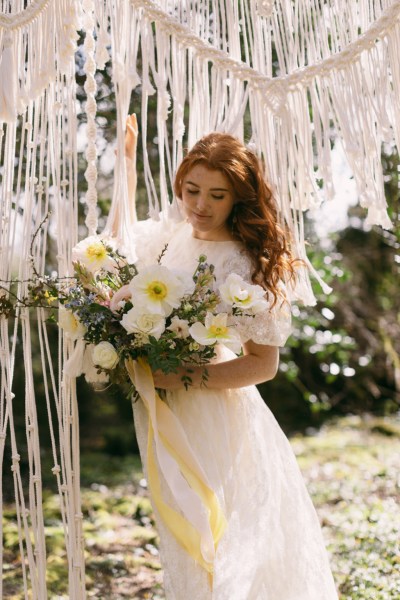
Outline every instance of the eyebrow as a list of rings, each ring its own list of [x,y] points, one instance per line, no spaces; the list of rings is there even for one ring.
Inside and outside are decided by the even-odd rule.
[[[210,188],[210,191],[223,191],[228,192],[229,190],[225,188]],[[200,187],[199,185],[191,181],[187,181],[184,183],[192,185],[198,188]]]

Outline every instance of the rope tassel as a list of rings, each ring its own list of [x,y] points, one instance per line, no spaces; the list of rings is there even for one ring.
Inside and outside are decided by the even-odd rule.
[[[0,66],[0,120],[11,124],[17,120],[18,93],[17,72],[14,55],[14,47],[12,35],[7,33],[4,37]]]

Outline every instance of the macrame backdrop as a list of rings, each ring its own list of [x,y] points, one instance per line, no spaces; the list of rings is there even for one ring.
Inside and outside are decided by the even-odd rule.
[[[126,243],[136,214],[129,202],[124,147],[124,127],[133,89],[141,85],[141,135],[150,217],[157,219],[178,215],[177,206],[168,191],[185,146],[191,146],[200,136],[215,129],[243,137],[245,119],[252,138],[247,140],[265,161],[267,178],[273,183],[281,218],[292,230],[298,255],[305,259],[303,213],[334,197],[330,154],[332,138],[339,137],[356,182],[361,205],[368,209],[368,223],[391,227],[387,213],[380,156],[383,142],[400,146],[400,0],[35,0],[0,0],[0,198],[0,296],[8,298],[11,280],[17,280],[17,294],[23,296],[34,269],[47,274],[46,253],[49,243],[56,251],[58,276],[69,276],[71,249],[77,241],[78,193],[75,55],[79,31],[84,37],[87,132],[86,169],[87,234],[97,232],[96,69],[102,69],[110,59],[117,104],[118,153],[112,205],[106,228]],[[3,469],[12,468],[25,598],[46,599],[46,559],[39,438],[32,364],[31,337],[35,329],[39,339],[42,376],[54,462],[52,471],[58,486],[60,515],[64,528],[69,577],[69,597],[78,600],[85,597],[82,522],[79,485],[79,433],[75,382],[63,374],[62,366],[73,350],[73,343],[60,334],[57,361],[50,354],[47,327],[42,309],[33,312],[21,307],[13,320],[0,317],[1,342],[0,351],[0,452]],[[13,379],[16,351],[21,352],[24,360],[26,440],[20,445],[14,430]],[[153,142],[147,138],[148,99],[156,94],[159,166],[158,173],[152,172],[147,152]],[[295,295],[309,305],[315,301],[307,274],[303,275]],[[21,477],[20,465],[21,459],[29,465],[29,476]],[[49,211],[53,212],[34,238],[35,233]],[[3,485],[0,500],[3,509]]]

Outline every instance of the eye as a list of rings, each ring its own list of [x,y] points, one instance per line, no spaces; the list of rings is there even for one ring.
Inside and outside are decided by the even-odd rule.
[[[224,195],[212,195],[212,198],[218,200],[222,200],[224,197]]]
[[[186,189],[186,192],[191,195],[194,195],[198,193],[198,190],[194,189]]]

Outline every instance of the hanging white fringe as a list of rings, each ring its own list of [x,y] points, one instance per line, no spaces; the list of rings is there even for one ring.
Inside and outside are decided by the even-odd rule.
[[[47,243],[47,224],[41,226],[43,231],[32,240],[35,232],[51,208],[54,214],[50,226],[57,251],[58,272],[61,277],[67,276],[72,246],[77,242],[76,103],[75,76],[75,54],[79,25],[79,0],[68,0],[32,2],[25,8],[23,0],[13,0],[6,15],[0,14],[0,47],[11,39],[11,56],[4,52],[1,59],[3,72],[10,68],[6,81],[2,80],[1,94],[8,94],[8,107],[13,103],[13,112],[0,116],[0,159],[2,174],[0,189],[0,279],[5,288],[13,277],[19,279],[18,294],[25,295],[27,282],[32,275],[32,260],[37,271],[44,274]],[[31,339],[33,329],[37,328],[54,466],[53,470],[59,492],[60,514],[64,532],[70,596],[79,600],[85,596],[85,585],[79,481],[79,452],[76,395],[73,383],[56,374],[48,342],[46,317],[40,309],[35,316],[24,308],[15,317],[12,338],[6,318],[0,320],[0,456],[3,464],[6,431],[11,448],[11,467],[14,483],[16,522],[19,532],[19,546],[24,598],[47,598],[45,534],[43,512],[41,472],[41,452],[36,410],[36,394],[33,377]],[[21,436],[15,431],[13,385],[17,339],[22,343],[25,379],[24,410],[26,417],[26,437],[21,448]],[[71,342],[60,342],[59,362],[61,366],[71,351]],[[30,472],[28,482],[21,476],[20,457],[28,461]],[[4,579],[0,580],[0,594],[2,598]],[[0,562],[3,569],[3,556],[1,543]],[[1,489],[0,506],[4,502]]]
[[[185,149],[208,131],[217,130],[250,137],[253,147],[265,161],[267,178],[273,183],[281,219],[291,229],[298,255],[306,261],[303,211],[317,207],[323,197],[334,198],[330,152],[333,125],[342,143],[359,189],[360,202],[368,211],[368,222],[388,227],[380,154],[382,143],[400,143],[400,2],[396,0],[304,0],[210,1],[200,0],[31,0],[2,0],[0,18],[0,157],[2,176],[0,191],[0,279],[7,283],[15,274],[21,282],[32,276],[32,262],[25,259],[31,254],[37,271],[44,273],[48,227],[30,248],[33,234],[51,207],[50,233],[56,246],[59,276],[70,276],[71,249],[77,240],[78,213],[75,72],[74,54],[79,31],[85,30],[87,114],[87,225],[91,234],[97,229],[96,77],[96,67],[103,69],[109,59],[109,42],[117,106],[118,153],[112,207],[106,228],[128,245],[132,229],[143,245],[168,234],[172,216],[178,216],[177,205],[169,197],[174,174]],[[10,435],[11,461],[20,544],[21,570],[25,598],[46,599],[46,555],[42,513],[40,447],[31,356],[31,315],[24,309],[16,317],[11,335],[7,319],[0,319],[0,457],[4,457],[6,433]],[[37,326],[55,477],[58,486],[68,568],[68,595],[75,600],[85,599],[85,575],[79,481],[79,430],[76,392],[71,377],[83,370],[90,381],[98,379],[89,347],[75,346],[70,340],[60,337],[58,377],[53,364],[44,314],[38,310]],[[125,120],[130,107],[131,93],[140,84],[142,111],[141,138],[150,216],[158,220],[150,225],[137,222],[128,187],[124,145]],[[23,344],[26,379],[25,401],[27,454],[30,458],[30,479],[27,487],[20,473],[21,445],[14,426],[15,399],[13,391],[16,345],[20,338]],[[302,271],[296,293],[307,305],[316,302],[307,271]],[[158,135],[155,141],[148,139],[149,98],[155,99]],[[159,173],[151,172],[149,152],[159,153]],[[24,294],[26,283],[19,284],[19,293]],[[314,271],[325,292],[329,290]]]
[[[215,129],[242,136],[241,124],[246,110],[250,109],[253,142],[257,151],[265,160],[267,178],[276,183],[276,194],[282,218],[291,229],[298,256],[305,258],[303,212],[318,207],[322,200],[334,197],[330,150],[333,120],[358,186],[361,204],[368,209],[368,221],[389,228],[391,224],[387,212],[380,155],[381,144],[392,140],[399,127],[398,97],[394,96],[391,81],[398,82],[398,66],[388,52],[399,35],[400,2],[361,1],[349,4],[343,0],[337,0],[321,7],[317,1],[298,0],[295,6],[277,2],[250,4],[234,2],[222,5],[212,1],[213,27],[208,29],[202,26],[208,17],[206,3],[190,0],[182,2],[179,10],[166,1],[132,0],[135,37],[140,32],[142,48],[142,96],[144,169],[149,201],[149,214],[156,217],[160,207],[165,211],[170,201],[167,196],[172,180],[169,151],[164,141],[165,123],[169,117],[165,109],[165,99],[171,96],[172,128],[172,147],[179,149],[181,159],[182,138],[186,132],[189,148],[202,135]],[[157,95],[160,202],[147,158],[146,121],[149,94]],[[307,275],[300,280],[295,296],[307,303],[316,303]],[[281,75],[274,76],[271,56],[275,49]],[[179,47],[179,61],[171,57],[170,46]],[[187,125],[182,119],[185,103],[188,109]],[[235,24],[240,16],[241,30]],[[321,191],[319,185],[321,178],[325,185]]]
[[[86,55],[85,66],[86,80],[84,87],[87,97],[86,104],[87,126],[87,146],[85,155],[87,162],[87,168],[85,172],[85,176],[87,183],[87,190],[85,198],[87,206],[87,213],[85,223],[88,229],[89,236],[96,234],[98,224],[97,205],[97,192],[96,188],[97,176],[97,155],[96,140],[97,130],[95,118],[97,110],[97,106],[95,98],[97,89],[95,77],[96,68],[95,55],[95,41],[93,33],[95,28],[94,11],[94,4],[93,0],[83,0],[83,6],[84,14],[83,25],[86,34],[85,37],[84,48]]]
[[[76,42],[78,38],[80,5],[80,0],[35,0],[23,9],[23,3],[18,1],[12,3],[11,13],[0,14],[0,47],[3,47],[3,55],[0,68],[5,74],[1,79],[0,96],[0,120],[7,122],[15,121],[26,109],[29,101],[38,97],[49,84],[55,80],[57,73],[65,74],[70,69],[77,47]],[[52,44],[41,43],[44,38]]]
[[[17,119],[18,97],[17,92],[16,69],[14,57],[13,39],[11,35],[7,33],[3,39],[3,47],[0,60],[0,121],[9,122],[13,122]]]

